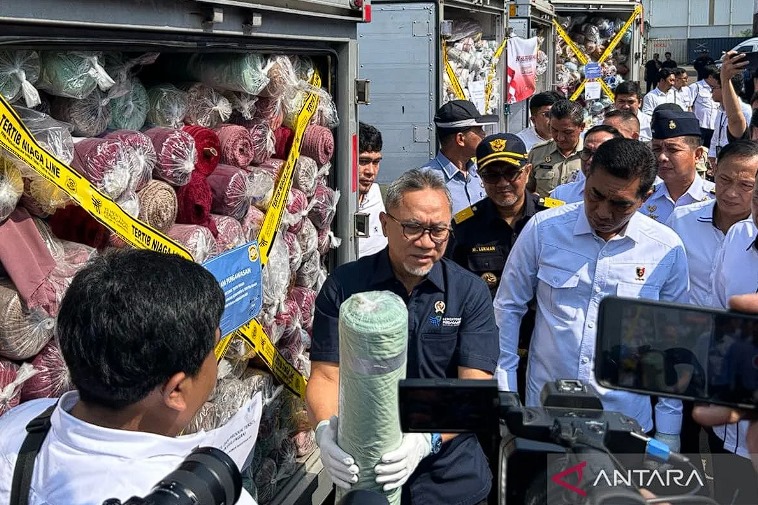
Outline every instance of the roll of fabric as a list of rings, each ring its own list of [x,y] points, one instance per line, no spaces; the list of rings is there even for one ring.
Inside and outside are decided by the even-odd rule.
[[[312,250],[303,254],[303,261],[296,274],[296,278],[295,285],[308,288],[313,288],[316,283],[320,269],[320,253],[316,250]]]
[[[117,139],[88,138],[75,143],[75,151],[71,166],[112,199],[118,199],[123,193],[129,189],[133,174],[139,172],[135,167],[138,162],[134,152]]]
[[[287,298],[277,313],[274,320],[275,324],[284,328],[283,334],[288,333],[292,329],[301,327],[301,317],[302,319],[301,309],[293,299]],[[285,342],[279,341],[280,349]]]
[[[283,124],[284,126],[294,130],[297,125],[297,119],[305,103],[307,96],[305,89],[300,86],[294,88],[290,88],[286,94],[282,97],[283,111]]]
[[[264,211],[268,209],[272,198],[275,187],[275,179],[270,172],[260,167],[252,166],[252,170],[249,174],[250,182],[250,188],[251,204]]]
[[[298,77],[295,72],[291,61],[288,56],[280,55],[276,55],[269,58],[267,62],[269,82],[267,86],[261,91],[260,95],[267,97],[280,97],[284,95],[286,91],[298,85]]]
[[[278,449],[275,453],[275,459],[278,469],[277,479],[282,480],[287,479],[294,474],[297,468],[297,449],[295,443],[288,437],[283,439]],[[286,436],[286,429],[283,430]]]
[[[309,198],[314,197],[319,179],[319,169],[315,160],[302,154],[298,159],[294,169],[293,178],[293,187],[299,189]]]
[[[243,232],[247,241],[256,240],[264,219],[265,219],[265,215],[261,210],[254,206],[250,206],[246,214],[242,220],[240,220]]]
[[[317,447],[315,440],[315,433],[311,430],[296,432],[292,439],[296,447],[298,457],[304,457],[314,453]]]
[[[24,384],[34,376],[37,372],[31,364],[25,363],[19,367],[12,363],[4,360],[0,360],[0,416],[20,403],[21,395],[21,390]]]
[[[220,93],[212,88],[202,83],[194,83],[187,86],[188,100],[187,112],[183,120],[187,124],[212,128],[228,120],[232,112],[232,106],[228,99]]]
[[[318,250],[319,254],[323,256],[327,254],[330,249],[338,248],[341,243],[341,239],[335,236],[333,232],[329,229],[318,230]]]
[[[263,56],[256,53],[246,52],[244,53],[198,53],[192,55],[186,65],[182,65],[186,73],[193,80],[199,81],[218,90],[242,92],[257,96],[268,83],[269,79],[264,70],[265,61]]]
[[[318,184],[315,192],[310,202],[310,209],[308,217],[319,231],[330,229],[329,228],[336,212],[337,203],[339,199],[340,193],[327,186],[322,184]]]
[[[37,52],[29,50],[12,50],[8,51],[0,51],[0,93],[11,103],[23,98],[26,106],[31,108],[41,104],[39,93],[34,86],[40,76],[40,60]]]
[[[6,278],[0,278],[0,356],[13,360],[26,360],[39,353],[52,337],[55,323],[55,319],[39,310],[30,311],[22,301],[18,291],[10,280]]]
[[[191,174],[194,170],[197,159],[197,154],[193,137],[188,133],[181,130],[176,130],[171,128],[155,127],[144,132],[151,140],[155,149],[157,157],[156,165],[153,173],[154,177],[165,181],[176,186],[181,186],[189,182]]]
[[[272,158],[263,163],[259,165],[258,164],[258,168],[265,170],[270,173],[270,174],[274,180],[278,180],[279,175],[283,166],[285,162],[283,159]]]
[[[213,214],[210,215],[211,219],[218,231],[216,238],[216,250],[214,255],[218,255],[242,245],[247,242],[240,222],[232,217]]]
[[[219,418],[216,405],[210,402],[205,402],[192,419],[187,427],[183,432],[185,435],[197,433],[204,430],[206,432],[214,429],[218,427],[218,422]]]
[[[97,89],[82,99],[55,97],[51,103],[52,116],[73,126],[73,134],[82,137],[95,137],[105,132],[112,119],[111,111],[106,93]]]
[[[291,275],[295,275],[303,260],[302,250],[295,234],[290,232],[286,232],[283,234],[284,240],[288,250]]]
[[[340,416],[337,441],[339,446],[354,458],[359,470],[358,482],[353,485],[353,489],[368,489],[382,493],[382,485],[375,482],[374,468],[384,454],[399,447],[402,441],[399,416],[398,382],[405,378],[408,331],[408,312],[404,301],[396,294],[386,291],[373,291],[353,295],[340,305],[339,316],[340,361],[339,374],[339,394]],[[391,504],[400,504],[401,488],[385,494]],[[344,493],[338,487],[337,500]]]
[[[255,483],[258,493],[257,498],[260,503],[267,503],[273,499],[276,494],[277,486],[277,480],[278,468],[274,460],[268,457],[264,457],[260,468],[255,476]]]
[[[221,146],[221,163],[234,166],[240,168],[247,168],[254,156],[252,140],[249,131],[245,128],[238,125],[225,124],[219,126],[215,130],[219,138]]]
[[[202,263],[209,257],[216,248],[215,240],[212,234],[208,228],[198,225],[180,224],[176,224],[168,230],[167,235],[185,247],[189,251],[193,258],[198,263]]]
[[[11,215],[20,200],[24,190],[24,183],[21,173],[21,161],[3,150],[0,155],[0,224]]]
[[[111,113],[111,120],[108,128],[114,129],[139,130],[145,125],[150,107],[147,90],[137,77],[131,77],[126,82],[126,93],[110,100],[108,105]]]
[[[289,292],[288,297],[294,301],[301,309],[301,319],[304,329],[309,332],[311,331],[315,306],[315,302],[317,295],[316,291],[308,287],[298,286],[294,286]]]
[[[51,340],[31,362],[37,373],[24,383],[21,388],[21,401],[23,402],[34,399],[43,398],[57,398],[67,391],[74,389],[69,372],[62,355],[60,348],[54,339]]]
[[[214,237],[218,236],[218,231],[215,224],[210,217],[211,211],[213,204],[213,193],[206,177],[198,173],[193,173],[188,184],[187,184],[176,189],[177,207],[176,222],[180,224],[190,224],[203,226],[209,229]]]
[[[265,120],[273,131],[277,130],[281,126],[284,119],[284,112],[281,98],[267,97],[259,97],[258,101],[256,104],[256,112],[255,117]]]
[[[299,233],[303,226],[303,221],[307,218],[308,212],[308,200],[304,193],[298,189],[293,187],[288,195],[286,210],[283,220],[288,232],[295,234]]]
[[[129,215],[135,218],[138,218],[140,212],[140,208],[139,199],[137,193],[130,189],[121,195],[115,202],[121,209]]]
[[[280,234],[277,234],[270,249],[268,262],[266,266],[263,270],[262,278],[264,305],[278,307],[286,298],[288,287],[290,283],[289,253],[286,244]]]
[[[130,183],[130,187],[137,191],[143,189],[151,179],[157,161],[157,157],[154,146],[151,139],[142,132],[130,130],[122,129],[108,133],[104,138],[118,140],[133,150],[138,164],[135,166],[135,170]]]
[[[232,105],[233,112],[229,122],[236,124],[241,124],[236,121],[245,121],[250,120],[254,117],[256,108],[257,96],[241,92],[234,92],[228,91],[223,93]]]
[[[250,207],[253,190],[249,173],[243,170],[230,165],[220,164],[217,168],[208,178],[212,196],[212,212],[233,217],[237,219],[242,219]]]
[[[334,138],[332,132],[327,128],[317,125],[309,125],[305,130],[302,145],[301,154],[313,158],[320,168],[332,158],[334,150]]]
[[[305,219],[302,224],[302,228],[297,235],[299,241],[304,255],[307,253],[318,250],[318,231],[309,219]]]
[[[156,180],[151,180],[143,189],[139,191],[138,196],[140,203],[140,210],[139,219],[161,232],[165,232],[173,226],[176,222],[178,201],[175,190],[168,184],[162,181]]]
[[[40,55],[40,77],[37,83],[38,89],[44,90],[53,95],[78,99],[82,99],[88,96],[98,87],[102,92],[110,89],[115,83],[102,66],[100,60],[101,54],[96,52],[72,51],[41,51]]]
[[[249,127],[249,131],[253,148],[253,156],[251,163],[256,164],[260,164],[264,163],[274,155],[275,151],[275,138],[272,131],[266,122],[259,120],[254,120]]]
[[[161,84],[152,87],[147,91],[149,107],[146,122],[151,125],[161,127],[180,128],[183,124],[183,120],[187,113],[188,101],[188,94],[172,84]]]
[[[197,154],[197,160],[195,166],[195,171],[204,176],[210,175],[216,168],[220,162],[221,156],[221,145],[220,140],[215,131],[210,128],[192,125],[186,125],[181,129],[190,134],[195,142],[195,147]]]
[[[77,205],[73,204],[57,211],[50,217],[48,222],[54,235],[61,239],[84,244],[97,249],[104,249],[109,243],[110,231],[91,216],[83,209]]]
[[[291,148],[294,137],[294,132],[289,128],[283,126],[278,128],[274,131],[275,143],[275,150],[274,157],[280,159],[286,159]]]

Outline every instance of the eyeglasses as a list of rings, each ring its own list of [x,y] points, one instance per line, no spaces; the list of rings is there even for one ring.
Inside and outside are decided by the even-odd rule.
[[[581,160],[586,162],[587,161],[595,155],[597,151],[585,148],[579,153]]]
[[[385,214],[402,227],[402,231],[405,238],[410,241],[415,241],[422,237],[427,231],[431,239],[435,244],[439,245],[445,242],[452,232],[449,227],[439,226],[426,227],[414,222],[402,222],[400,221],[390,214],[385,212]]]
[[[505,179],[506,181],[510,182],[514,181],[520,177],[524,171],[523,166],[521,169],[514,171],[502,172],[498,172],[490,171],[480,172],[479,175],[483,181],[488,184],[497,184],[501,179]]]

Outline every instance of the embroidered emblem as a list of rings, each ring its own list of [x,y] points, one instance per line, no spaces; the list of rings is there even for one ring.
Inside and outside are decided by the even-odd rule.
[[[435,313],[440,314],[444,313],[446,305],[445,304],[441,299],[434,304]]]
[[[645,272],[645,267],[638,266],[636,269],[637,280],[643,280]]]
[[[677,126],[674,120],[671,120],[668,125],[668,127],[671,131],[672,130],[676,129]]]
[[[497,276],[492,272],[487,272],[483,274],[482,273],[481,277],[489,287],[493,287],[496,285],[497,281]]]
[[[552,156],[549,155],[545,156],[545,161],[546,163],[550,163],[551,161],[551,157]]]
[[[498,138],[489,142],[491,149],[496,152],[501,152],[505,149],[507,141],[503,139]]]

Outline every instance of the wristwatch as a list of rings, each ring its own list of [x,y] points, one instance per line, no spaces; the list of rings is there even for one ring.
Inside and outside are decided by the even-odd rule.
[[[437,454],[441,450],[442,442],[442,438],[441,434],[437,433],[431,433],[431,454]]]

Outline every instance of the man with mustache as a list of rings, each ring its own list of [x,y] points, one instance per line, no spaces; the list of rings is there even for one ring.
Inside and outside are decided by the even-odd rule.
[[[387,246],[387,240],[381,230],[380,215],[385,209],[379,185],[375,182],[382,158],[382,135],[374,126],[359,122],[359,154],[358,158],[359,212],[368,214],[368,221],[367,236],[359,238],[359,257],[374,254]]]

